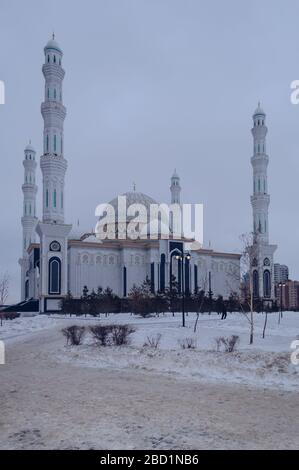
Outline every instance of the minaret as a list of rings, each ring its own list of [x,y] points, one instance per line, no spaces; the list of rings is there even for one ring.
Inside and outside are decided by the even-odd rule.
[[[180,193],[181,193],[180,179],[175,169],[173,174],[171,178],[171,184],[170,188],[171,196],[171,205],[173,205],[173,212],[170,212],[170,218],[169,222],[170,224],[170,230],[174,237],[181,235],[183,235],[182,230],[182,224],[181,203]]]
[[[251,248],[251,269],[253,292],[255,298],[274,299],[274,269],[273,256],[277,246],[269,244],[269,230],[268,213],[270,201],[270,196],[268,193],[268,188],[267,171],[269,160],[266,147],[266,138],[268,130],[266,126],[266,115],[259,103],[253,115],[253,126],[252,130],[253,142],[253,154],[251,161],[253,172],[253,194],[251,197],[251,202],[253,214],[253,245]]]
[[[25,157],[23,161],[24,171],[24,183],[22,187],[23,195],[23,215],[22,219],[23,235],[23,257],[26,252],[30,244],[35,242],[36,240],[35,228],[37,223],[36,210],[36,201],[37,187],[35,179],[36,177],[36,168],[37,164],[35,159],[36,153],[30,142],[24,150]]]
[[[24,170],[24,182],[22,186],[23,196],[23,215],[21,221],[23,230],[22,243],[22,257],[19,261],[21,268],[21,300],[25,300],[28,294],[25,289],[26,277],[26,273],[28,269],[28,255],[27,250],[30,244],[36,242],[36,236],[35,229],[37,224],[36,209],[36,202],[37,186],[35,181],[36,169],[37,164],[35,159],[36,153],[30,142],[26,147],[24,151],[24,158],[23,162]]]
[[[252,130],[253,140],[253,157],[251,158],[251,162],[253,169],[253,196],[251,197],[251,201],[253,212],[253,232],[255,236],[265,243],[269,242],[268,212],[270,201],[270,197],[268,193],[267,176],[267,169],[269,161],[269,157],[266,153],[266,137],[268,130],[265,123],[266,119],[266,116],[259,104],[253,116],[253,126]]]
[[[58,311],[61,297],[66,295],[68,287],[67,269],[68,235],[72,226],[64,224],[64,180],[67,167],[67,162],[64,157],[64,139],[63,128],[66,111],[62,101],[62,85],[65,73],[62,67],[62,61],[63,53],[53,34],[52,38],[44,48],[45,60],[42,70],[45,80],[45,99],[41,106],[41,111],[44,121],[44,152],[41,157],[40,162],[43,178],[43,218],[36,228],[40,238],[40,281],[39,285],[40,311],[45,312]]]
[[[53,34],[53,38],[49,41],[44,49],[45,58],[45,62],[42,69],[45,80],[45,99],[41,106],[41,111],[44,121],[44,153],[40,161],[43,178],[43,222],[48,223],[64,223],[64,179],[67,166],[67,162],[64,158],[64,138],[63,129],[66,110],[62,101],[62,85],[65,73],[62,67],[62,60],[63,54]]]
[[[170,188],[171,194],[171,204],[180,204],[180,196],[181,190],[180,183],[180,179],[175,169],[173,174],[171,178],[171,184]]]

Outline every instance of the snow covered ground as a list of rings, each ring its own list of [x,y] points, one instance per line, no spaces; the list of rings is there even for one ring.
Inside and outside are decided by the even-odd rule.
[[[24,336],[25,335],[29,335],[32,333],[38,332],[42,330],[48,329],[56,326],[57,322],[54,318],[49,316],[43,315],[32,315],[33,316],[24,317],[20,317],[13,320],[3,320],[3,324],[0,327],[0,340],[14,340]]]
[[[229,314],[227,319],[222,321],[216,313],[200,315],[196,333],[193,332],[195,317],[193,313],[186,316],[186,328],[181,328],[181,314],[173,315],[169,314],[144,319],[128,314],[111,315],[107,318],[95,319],[91,317],[83,318],[71,318],[59,315],[51,316],[40,316],[6,321],[0,329],[0,340],[13,341],[24,335],[28,335],[50,328],[58,329],[71,324],[81,324],[87,327],[98,322],[105,324],[118,323],[132,324],[135,329],[129,346],[119,347],[99,347],[88,333],[80,347],[61,347],[52,354],[58,362],[71,363],[80,366],[104,369],[135,369],[143,371],[168,374],[179,379],[195,381],[236,383],[265,388],[277,388],[291,391],[298,389],[299,379],[299,367],[290,362],[291,344],[299,335],[299,313],[285,312],[279,325],[278,314],[269,314],[265,340],[261,337],[265,318],[263,314],[255,314],[255,323],[254,344],[249,346],[249,323],[243,314]],[[215,338],[222,336],[227,337],[231,335],[239,335],[240,341],[234,353],[217,352]],[[179,344],[186,338],[193,338],[197,348],[190,350],[183,350]],[[154,337],[161,333],[161,339],[157,350],[145,345],[148,341],[148,337]]]
[[[197,333],[193,334],[194,314],[187,316],[187,328],[181,328],[181,315],[144,319],[128,315],[112,315],[107,318],[74,318],[40,316],[6,321],[0,329],[0,337],[6,344],[6,364],[0,367],[1,394],[0,449],[264,449],[297,449],[299,444],[297,428],[299,416],[298,379],[298,367],[290,364],[290,344],[299,333],[299,314],[286,313],[278,326],[278,314],[270,315],[266,338],[262,340],[263,315],[257,315],[255,319],[255,344],[249,347],[249,325],[242,315],[232,315],[222,322],[216,314],[200,316]],[[100,321],[104,323],[132,323],[136,331],[129,346],[99,348],[87,334],[80,347],[67,347],[60,329],[74,323],[88,326]],[[214,337],[240,335],[240,345],[235,353],[216,352]],[[161,332],[161,343],[157,350],[143,346],[148,337]],[[177,341],[194,336],[197,342],[196,350],[182,350]]]

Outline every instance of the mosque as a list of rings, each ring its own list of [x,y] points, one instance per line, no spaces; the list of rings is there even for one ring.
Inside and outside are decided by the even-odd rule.
[[[142,237],[134,239],[126,237],[99,239],[96,232],[84,231],[67,223],[64,216],[65,206],[65,176],[67,168],[67,161],[64,156],[64,124],[66,109],[63,103],[63,83],[64,75],[62,50],[54,37],[44,47],[45,61],[42,68],[45,81],[45,98],[40,108],[44,122],[43,153],[39,161],[42,174],[42,214],[40,218],[36,212],[36,201],[38,190],[35,179],[37,166],[36,153],[31,143],[25,148],[24,155],[23,213],[22,222],[23,233],[21,265],[21,301],[36,299],[41,313],[59,311],[60,300],[70,291],[74,297],[81,297],[84,285],[90,290],[109,287],[120,297],[127,297],[133,285],[139,285],[148,277],[153,291],[164,291],[174,277],[181,288],[188,292],[211,289],[214,296],[222,295],[225,299],[233,292],[239,292],[240,280],[240,254],[220,252],[204,248],[194,240],[183,237],[177,238],[170,226],[170,236],[166,240],[160,232],[156,238]],[[268,244],[268,222],[267,217],[268,203],[266,172],[268,157],[264,156],[266,131],[264,112],[259,108],[254,117],[255,155],[252,162],[254,169],[254,193],[252,200],[254,211],[254,229],[260,233],[260,250],[255,258],[256,266],[254,270],[255,289],[264,290],[266,295],[271,295],[272,286],[273,246]],[[147,209],[157,203],[154,198],[134,190],[125,194],[128,205],[141,204]],[[170,203],[181,205],[181,184],[179,176],[175,170],[170,181]],[[109,204],[117,210],[117,197]]]

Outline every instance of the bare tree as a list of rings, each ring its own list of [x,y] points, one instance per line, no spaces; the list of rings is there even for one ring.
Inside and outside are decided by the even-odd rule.
[[[244,315],[250,326],[250,337],[249,342],[251,346],[253,344],[254,336],[254,316],[253,312],[254,310],[253,299],[254,295],[253,288],[253,275],[252,268],[254,260],[258,258],[258,246],[255,240],[254,234],[250,233],[239,236],[243,246],[241,256],[240,265],[241,276],[248,276],[248,287],[246,290],[246,294],[244,299],[244,303],[240,300],[240,305],[242,314]],[[230,273],[232,279],[236,280],[235,275],[240,279],[240,275],[235,273]],[[249,308],[249,315],[244,308],[244,304],[247,304]],[[229,280],[227,282],[229,285]]]
[[[253,315],[254,308],[253,301],[254,295],[253,276],[253,272],[252,268],[255,262],[258,258],[258,245],[255,239],[255,234],[250,234],[248,235],[242,235],[241,239],[243,242],[243,247],[244,247],[241,260],[242,260],[243,268],[245,268],[249,278],[249,293],[250,297],[249,301],[250,309],[250,345],[253,344],[254,334],[254,313]]]
[[[268,313],[268,309],[266,306],[265,317],[264,325],[263,329],[262,338],[265,339],[266,327],[267,327]]]
[[[0,275],[0,305],[4,305],[8,297],[9,293],[9,284],[10,280],[9,276],[7,272],[3,273],[5,274]]]

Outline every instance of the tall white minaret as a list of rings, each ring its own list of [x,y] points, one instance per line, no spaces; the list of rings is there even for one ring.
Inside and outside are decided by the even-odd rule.
[[[180,204],[180,196],[181,190],[180,183],[180,179],[175,169],[173,174],[171,178],[171,184],[170,188],[171,196],[171,204]]]
[[[251,197],[251,202],[253,214],[253,244],[251,252],[251,267],[254,298],[274,299],[274,269],[273,256],[277,246],[269,244],[269,222],[268,213],[270,201],[270,196],[268,193],[268,186],[267,171],[269,160],[266,147],[266,138],[268,130],[266,124],[266,115],[259,103],[253,115],[253,126],[252,130],[253,142],[253,154],[251,161],[253,172],[253,194]]]
[[[35,159],[36,153],[30,142],[26,147],[24,151],[24,158],[23,162],[24,170],[24,182],[22,186],[23,196],[23,215],[21,221],[23,230],[22,243],[22,257],[19,261],[21,268],[21,300],[25,300],[28,294],[25,289],[26,277],[26,273],[28,269],[28,255],[27,250],[30,244],[36,242],[36,234],[35,229],[37,224],[36,209],[36,201],[37,187],[35,177],[36,179],[36,168],[37,164]]]
[[[45,80],[45,99],[41,106],[41,111],[44,121],[44,152],[40,160],[43,179],[43,216],[37,227],[37,232],[40,238],[40,271],[39,294],[41,312],[59,311],[60,299],[67,294],[68,287],[67,268],[68,244],[68,235],[72,226],[64,224],[64,180],[67,167],[67,162],[64,156],[64,134],[63,129],[66,113],[66,109],[63,104],[62,85],[65,73],[62,67],[62,61],[63,53],[54,36],[44,48],[45,61],[42,69]]]
[[[171,205],[175,208],[175,212],[170,212],[170,230],[173,234],[173,236],[179,235],[183,235],[182,228],[182,213],[179,217],[177,212],[181,210],[181,200],[180,196],[181,192],[180,179],[175,169],[173,174],[171,178],[171,184],[170,188],[171,196]]]
[[[253,194],[251,198],[251,202],[253,211],[253,232],[255,236],[265,243],[269,243],[269,235],[268,212],[270,201],[270,197],[268,193],[267,174],[267,169],[269,161],[269,158],[266,152],[266,137],[268,130],[266,126],[266,115],[259,105],[253,116],[253,126],[252,130],[253,140],[253,157],[251,158],[251,162],[253,170]]]
[[[64,180],[67,167],[67,162],[64,158],[64,136],[63,129],[66,113],[66,109],[63,104],[62,85],[65,73],[62,67],[62,60],[63,54],[53,34],[53,38],[48,42],[44,49],[45,58],[45,62],[42,69],[45,79],[45,99],[41,106],[41,111],[44,121],[44,152],[40,162],[43,178],[43,222],[48,223],[64,223]]]

